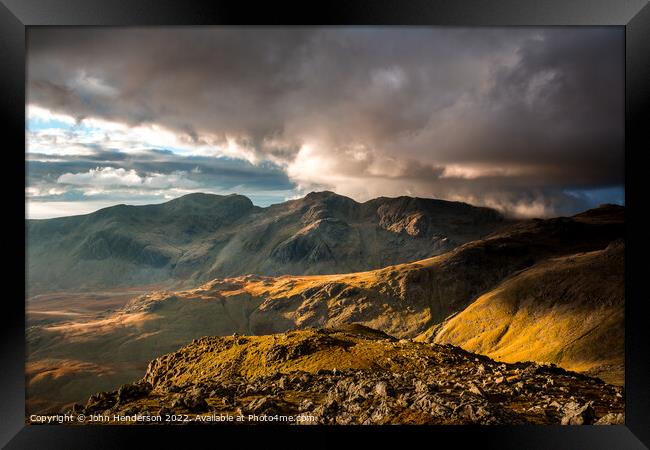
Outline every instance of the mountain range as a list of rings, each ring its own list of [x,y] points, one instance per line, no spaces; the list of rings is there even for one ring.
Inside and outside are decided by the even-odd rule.
[[[255,274],[252,270],[239,274],[234,267],[245,267],[247,255],[234,263],[221,263],[220,268],[229,267],[235,275],[215,277],[189,288],[156,290],[135,297],[117,310],[105,311],[90,320],[43,321],[28,328],[28,393],[33,411],[76,402],[95,391],[106,390],[141,377],[149,361],[202,336],[259,335],[360,324],[397,338],[438,345],[453,345],[507,364],[526,360],[558,364],[567,369],[584,372],[615,384],[623,384],[623,302],[624,207],[608,205],[570,217],[508,221],[494,211],[456,203],[417,199],[378,199],[360,204],[331,193],[319,193],[254,212],[205,234],[203,249],[214,248],[216,236],[230,236],[229,243],[217,253],[223,256],[226,247],[243,249],[245,240],[264,254],[251,257],[252,267],[265,267],[279,275]],[[75,233],[117,220],[111,208],[97,212],[112,217],[103,222],[91,215],[68,219],[88,222]],[[343,241],[365,256],[361,264],[382,266],[373,270],[347,271],[338,263],[355,264],[354,254]],[[239,202],[240,196],[218,197],[189,196],[182,201]],[[255,226],[273,230],[274,245],[265,239],[253,241]],[[112,254],[102,261],[124,267],[135,263]],[[196,269],[188,279],[197,282],[214,273],[210,270]],[[180,220],[170,220],[157,226],[178,230]],[[66,247],[70,261],[79,257],[70,243]],[[342,225],[346,233],[332,235],[331,225]],[[345,255],[333,259],[316,250],[326,246],[331,255]],[[170,202],[155,208],[163,210],[180,203]],[[137,233],[129,228],[130,235],[147,234],[144,226]],[[63,219],[42,222],[51,227]],[[287,226],[272,226],[276,219]],[[274,260],[277,267],[264,266]],[[85,248],[81,240],[75,248]]]
[[[326,191],[309,193],[306,197],[262,208],[254,206],[249,198],[239,195],[190,194],[161,204],[139,206],[117,205],[85,215],[41,220],[26,220],[28,277],[30,294],[63,290],[88,290],[129,286],[164,285],[170,287],[189,287],[214,278],[253,274],[274,276],[288,274],[295,275],[344,273],[375,269],[437,255],[464,243],[486,235],[508,222],[496,211],[463,203],[410,197],[378,198],[361,204],[349,198]]]

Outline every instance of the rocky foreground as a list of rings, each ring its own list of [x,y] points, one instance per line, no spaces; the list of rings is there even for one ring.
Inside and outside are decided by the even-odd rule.
[[[235,423],[265,423],[274,422],[312,424],[560,424],[571,425],[624,423],[623,387],[609,385],[598,379],[567,371],[555,366],[530,363],[504,364],[450,345],[429,344],[396,338],[357,324],[333,329],[314,329],[264,336],[203,337],[176,351],[151,362],[144,377],[135,383],[124,385],[114,392],[102,392],[91,396],[85,406],[74,405],[73,413],[102,417],[111,424],[117,416],[139,416],[139,423],[219,423],[238,417]],[[159,421],[141,419],[160,415]]]

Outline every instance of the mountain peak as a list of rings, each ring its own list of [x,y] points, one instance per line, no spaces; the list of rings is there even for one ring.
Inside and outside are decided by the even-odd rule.
[[[162,204],[162,207],[169,210],[188,209],[207,209],[222,208],[226,207],[231,209],[242,210],[247,210],[254,207],[253,203],[248,197],[237,194],[221,195],[206,193],[191,193],[171,200]]]
[[[181,202],[212,202],[230,198],[248,198],[242,195],[234,193],[225,195],[213,194],[211,193],[195,192],[193,193],[189,193],[173,199],[164,203]]]
[[[341,195],[331,191],[326,190],[324,191],[313,191],[309,193],[303,198],[306,200],[324,200],[334,198],[340,199],[353,200],[351,198]]]

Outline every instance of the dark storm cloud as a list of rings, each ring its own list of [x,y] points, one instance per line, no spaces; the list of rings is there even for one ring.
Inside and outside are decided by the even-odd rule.
[[[91,29],[30,29],[28,39],[28,102],[77,117],[96,117],[132,124],[157,124],[173,130],[190,144],[217,145],[231,139],[263,160],[271,160],[283,167],[292,181],[306,188],[328,187],[361,200],[377,195],[411,195],[460,198],[513,210],[518,205],[547,205],[544,214],[575,210],[585,205],[564,191],[618,185],[623,183],[623,30],[610,28],[479,28],[364,28],[255,28]],[[164,171],[188,170],[191,161],[149,163],[145,157],[127,167],[153,171],[165,164]],[[207,164],[201,166],[205,174],[228,175]],[[250,175],[264,179],[264,169]]]
[[[578,183],[601,182],[620,182],[623,168],[624,116],[623,46],[622,33],[614,33],[610,30],[558,30],[546,33],[544,39],[527,39],[517,51],[521,60],[513,67],[502,67],[496,70],[493,87],[485,98],[475,98],[475,106],[462,117],[476,125],[463,130],[465,143],[487,162],[496,163],[516,162],[538,165],[547,172],[561,175]],[[477,158],[470,152],[458,157]]]

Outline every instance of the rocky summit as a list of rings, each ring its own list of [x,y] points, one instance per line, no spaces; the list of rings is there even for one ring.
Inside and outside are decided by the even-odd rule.
[[[601,380],[565,370],[556,366],[525,362],[506,364],[452,346],[394,338],[382,332],[359,325],[347,325],[336,328],[312,329],[262,336],[203,337],[176,351],[152,360],[144,377],[133,384],[125,384],[115,391],[96,393],[83,405],[75,405],[71,412],[105,418],[112,424],[119,416],[159,417],[163,423],[223,423],[213,418],[241,418],[235,423],[350,424],[554,424],[571,425],[624,423],[624,388],[607,384]],[[139,423],[161,423],[142,419]]]

